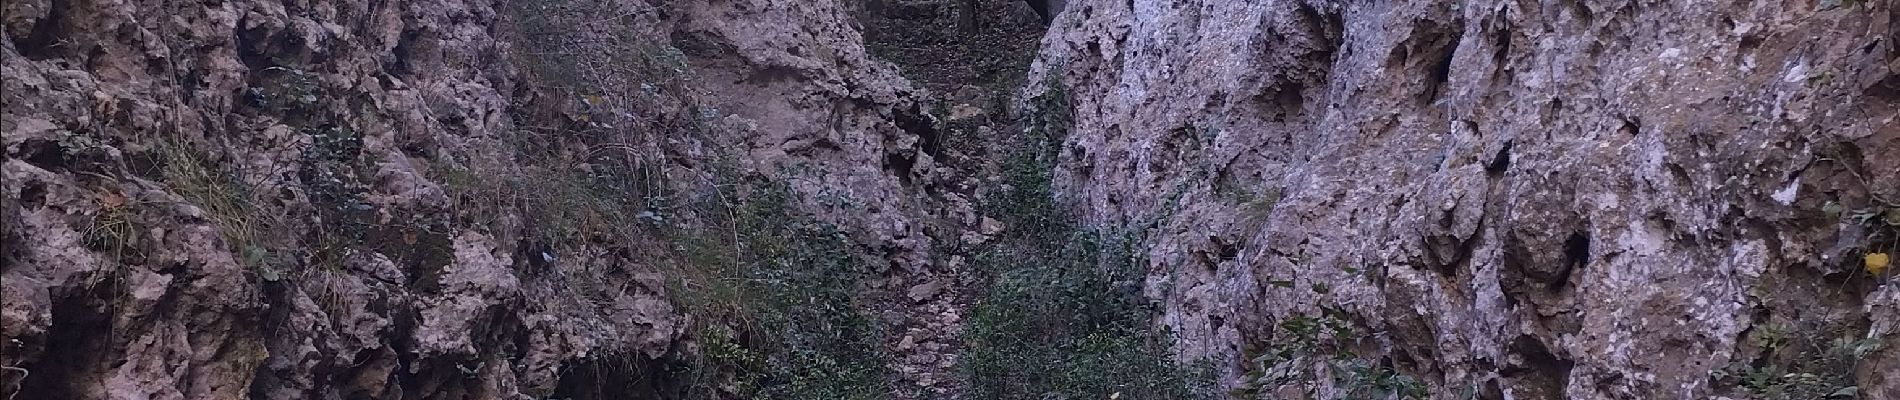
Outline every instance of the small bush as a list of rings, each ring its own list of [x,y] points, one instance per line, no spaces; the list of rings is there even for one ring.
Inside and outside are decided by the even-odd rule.
[[[711,216],[714,223],[699,230],[675,232],[673,240],[684,245],[686,259],[709,276],[684,302],[705,311],[698,315],[723,317],[731,333],[699,336],[708,351],[692,367],[702,379],[708,370],[730,372],[732,382],[697,380],[694,395],[708,394],[719,386],[730,385],[733,397],[757,399],[873,399],[886,397],[891,391],[885,381],[886,365],[878,329],[857,296],[861,280],[870,273],[845,235],[834,227],[793,213],[790,190],[778,184],[760,183],[749,185],[721,185],[716,188],[729,188],[716,197],[745,199],[737,204],[712,203],[701,206],[698,215]]]
[[[1864,330],[1818,322],[1803,322],[1792,328],[1774,324],[1758,325],[1751,330],[1747,339],[1754,344],[1759,355],[1753,362],[1739,361],[1715,372],[1712,377],[1718,384],[1740,388],[1756,399],[1859,399],[1854,380],[1854,372],[1862,358],[1880,350],[1884,344],[1880,339],[1855,333]]]
[[[1327,308],[1318,316],[1293,316],[1280,321],[1272,337],[1272,347],[1256,354],[1248,354],[1246,369],[1241,381],[1232,391],[1233,398],[1256,398],[1260,392],[1285,385],[1297,385],[1310,397],[1320,395],[1316,382],[1332,382],[1334,399],[1424,399],[1430,396],[1423,381],[1399,372],[1389,366],[1367,360],[1349,351],[1350,345],[1361,338],[1343,310]]]
[[[543,159],[524,158],[534,162],[510,171],[445,170],[439,177],[460,209],[458,220],[472,223],[514,214],[527,221],[525,236],[554,245],[555,253],[568,254],[578,246],[602,246],[640,252],[666,273],[672,302],[698,321],[689,337],[700,349],[676,352],[654,364],[670,365],[657,387],[566,387],[556,397],[652,390],[674,398],[809,399],[882,399],[890,393],[879,329],[858,296],[863,279],[870,274],[851,241],[838,229],[797,212],[792,205],[792,192],[782,184],[738,172],[724,163],[711,160],[712,171],[683,171],[709,175],[707,180],[679,180],[704,184],[667,184],[655,166],[641,164],[621,171],[583,170],[542,165]],[[558,271],[571,282],[568,288],[585,297],[613,286],[602,271]],[[594,369],[583,374],[619,374],[639,368]]]

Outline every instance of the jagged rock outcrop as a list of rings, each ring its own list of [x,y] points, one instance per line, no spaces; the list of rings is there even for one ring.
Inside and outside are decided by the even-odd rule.
[[[867,54],[844,3],[650,1],[164,2],[136,1],[7,2],[4,24],[4,212],[4,394],[21,398],[517,398],[626,396],[583,387],[607,380],[663,392],[648,376],[667,370],[669,355],[695,351],[691,331],[720,323],[695,319],[676,302],[668,262],[640,249],[666,249],[649,237],[607,235],[607,226],[556,226],[557,218],[594,210],[546,201],[536,182],[574,175],[625,173],[617,163],[664,166],[657,179],[681,186],[704,185],[722,167],[779,178],[802,196],[802,211],[842,227],[874,254],[891,304],[909,305],[906,287],[935,279],[926,227],[969,206],[924,195],[933,183],[934,123],[905,79]],[[689,217],[647,212],[638,219],[690,225]]]
[[[1857,365],[1768,373],[1812,373],[1832,391],[1856,385],[1862,399],[1900,396],[1891,372],[1900,367],[1892,277],[1861,272],[1861,253],[1893,250],[1894,225],[1840,217],[1840,210],[1892,210],[1900,195],[1900,28],[1894,2],[1422,1],[1396,2],[1072,1],[1051,29],[1030,82],[1053,81],[1075,104],[1058,174],[1064,194],[1094,221],[1112,225],[1173,211],[1151,243],[1149,291],[1167,310],[1159,324],[1175,332],[1183,358],[1213,358],[1231,387],[1275,373],[1259,356],[1288,339],[1281,328],[1301,315],[1344,319],[1368,338],[1343,344],[1358,355],[1427,381],[1435,398],[1751,398],[1736,375],[1829,349],[1834,338],[1886,344],[1861,346]],[[1818,343],[1817,349],[1792,350],[1787,335]]]
[[[1062,297],[1133,282],[1087,268],[1124,265],[1098,238],[1137,238],[1147,292],[1183,366],[1210,360],[1225,394],[1245,398],[1900,398],[1900,288],[1862,256],[1900,251],[1900,11],[1894,0],[1695,3],[1651,1],[1060,1],[1014,2],[687,0],[205,2],[20,0],[0,4],[0,177],[0,398],[649,398],[835,394],[927,398],[1050,389],[1116,398],[1115,384],[1187,389],[1195,385],[1109,381],[1086,367],[1153,358],[1087,358],[1154,343],[1120,321],[1077,321],[997,306],[984,337],[960,332],[998,287],[1041,300],[1138,298],[1133,291]],[[1010,388],[979,392],[960,389],[965,341],[1023,344],[997,332],[1052,332],[1091,354],[988,354],[986,360],[1072,360],[994,379]],[[776,332],[745,328],[765,319],[826,334],[777,341],[863,357],[810,353],[765,362]],[[1085,227],[1038,200],[1013,219],[1006,194],[1044,194],[1046,175]],[[1035,66],[1022,78],[1023,42],[1033,24],[1037,9],[1054,16]],[[753,296],[806,311],[763,316],[734,311]],[[762,286],[821,286],[822,293],[710,289],[727,280]],[[972,262],[1061,264],[996,285],[1015,270]],[[1010,111],[994,97],[1030,83]],[[1142,322],[1146,310],[1088,310]],[[796,213],[749,214],[783,199]],[[1000,239],[1022,253],[982,253]],[[779,269],[733,274],[755,264]]]

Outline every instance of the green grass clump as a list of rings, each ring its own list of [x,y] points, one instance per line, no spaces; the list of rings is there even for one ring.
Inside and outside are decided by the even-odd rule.
[[[570,254],[585,244],[635,252],[665,275],[669,300],[696,320],[686,339],[698,348],[680,348],[657,360],[628,358],[565,373],[582,377],[554,392],[556,397],[593,397],[616,393],[645,393],[662,398],[751,399],[881,399],[891,394],[880,329],[860,296],[863,281],[872,274],[855,245],[839,229],[795,210],[793,192],[782,183],[759,175],[742,173],[720,161],[709,161],[707,171],[678,171],[682,174],[704,174],[706,179],[665,180],[657,166],[639,164],[625,169],[582,171],[526,156],[526,163],[508,171],[445,170],[440,177],[462,211],[458,219],[471,223],[513,215],[525,220],[525,236],[550,243],[555,253]],[[558,267],[556,274],[569,280],[568,288],[587,299],[622,290],[609,272]],[[586,304],[607,308],[611,295]],[[662,365],[663,372],[641,372]]]
[[[1141,275],[1129,253],[1132,248],[1129,237],[1081,230],[1058,240],[1057,253],[1040,253],[1042,245],[1000,246],[977,259],[994,274],[982,299],[974,307],[964,334],[967,347],[961,359],[966,388],[973,399],[1101,399],[1120,394],[1120,398],[1147,399],[1185,399],[1201,397],[1206,378],[1171,358],[1168,336],[1150,330],[1153,310],[1140,292]]]
[[[960,358],[965,394],[974,399],[1187,399],[1204,397],[1209,380],[1202,371],[1175,361],[1169,351],[1171,337],[1150,327],[1155,310],[1140,291],[1144,275],[1136,249],[1144,230],[1136,229],[1122,233],[1084,227],[1054,200],[1049,172],[1054,163],[1054,148],[1068,128],[1066,95],[1054,84],[1036,100],[1036,110],[1024,124],[1029,127],[1002,168],[1004,183],[984,205],[985,213],[1005,222],[1007,228],[993,244],[979,251],[975,261],[982,278],[983,295],[973,307],[964,333],[965,349]]]
[[[1717,384],[1739,388],[1754,398],[1767,399],[1860,399],[1853,374],[1863,358],[1880,350],[1885,344],[1878,335],[1865,335],[1865,328],[1824,322],[1804,321],[1791,327],[1772,323],[1758,325],[1750,330],[1746,341],[1756,346],[1753,359],[1741,359],[1711,375]]]
[[[209,223],[217,227],[226,244],[241,263],[272,279],[294,263],[289,255],[272,251],[272,244],[281,239],[271,235],[289,225],[281,217],[264,210],[255,186],[244,182],[236,176],[208,162],[185,143],[165,141],[154,147],[159,160],[157,171],[161,180],[186,201],[202,210]]]
[[[700,215],[720,216],[713,225],[695,232],[678,232],[673,241],[683,244],[693,268],[701,268],[704,277],[686,302],[710,313],[725,316],[727,331],[700,335],[708,350],[690,369],[698,384],[691,396],[710,394],[723,385],[728,396],[753,399],[874,399],[887,397],[891,392],[885,378],[887,371],[878,328],[857,295],[870,272],[842,231],[791,211],[791,191],[780,184],[719,185],[726,190],[717,197],[743,199],[736,204],[714,204],[699,210]],[[708,371],[723,371],[730,379],[703,379]]]

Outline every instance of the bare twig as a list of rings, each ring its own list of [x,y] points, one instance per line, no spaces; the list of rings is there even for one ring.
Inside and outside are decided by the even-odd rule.
[[[15,391],[8,395],[7,399],[11,400],[18,395],[21,390],[18,385],[26,380],[30,375],[30,371],[24,368],[9,366],[0,366],[0,370],[13,371],[18,371],[21,375],[19,379],[15,381]]]

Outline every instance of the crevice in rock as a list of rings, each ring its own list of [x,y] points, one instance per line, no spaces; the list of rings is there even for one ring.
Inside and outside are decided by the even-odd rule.
[[[277,43],[272,43],[275,35],[269,29],[259,26],[246,27],[245,21],[239,21],[232,36],[235,44],[234,48],[239,61],[249,70],[255,73],[262,72],[272,67],[278,66],[277,61],[272,59],[273,54],[269,49],[276,47]]]
[[[913,178],[913,173],[917,160],[917,158],[914,153],[906,152],[886,153],[882,163],[883,169],[900,180],[901,184],[908,186],[912,184]]]
[[[46,182],[34,179],[24,181],[19,196],[21,209],[31,211],[38,210],[44,207],[46,198]]]
[[[1330,78],[1337,56],[1344,43],[1344,24],[1342,16],[1337,13],[1325,12],[1313,5],[1301,3],[1293,12],[1290,30],[1266,29],[1258,40],[1274,44],[1262,47],[1267,51],[1259,57],[1266,61],[1284,56],[1280,54],[1291,53],[1298,66],[1267,77],[1259,91],[1247,97],[1247,104],[1257,109],[1256,113],[1265,116],[1269,122],[1286,123],[1298,121],[1305,115],[1308,101],[1306,92],[1311,88],[1324,88]]]
[[[671,380],[663,373],[664,369],[636,354],[611,354],[590,359],[572,360],[561,366],[562,373],[551,398],[582,400],[595,400],[637,398],[668,398],[660,385]]]
[[[1429,236],[1424,240],[1428,247],[1426,253],[1430,259],[1428,264],[1433,272],[1446,279],[1452,279],[1458,276],[1458,272],[1468,265],[1486,230],[1488,215],[1480,215],[1473,230],[1468,236],[1461,238],[1451,234],[1442,234]],[[1443,216],[1442,226],[1449,227],[1454,225],[1455,214],[1451,211],[1446,211]]]
[[[60,57],[65,49],[72,46],[70,34],[72,30],[66,14],[73,8],[66,0],[51,0],[47,5],[48,13],[34,23],[26,36],[17,38],[14,43],[20,55],[30,60],[39,61]]]
[[[942,132],[937,129],[937,124],[927,113],[923,112],[920,105],[914,105],[906,109],[897,109],[893,114],[893,122],[903,131],[919,138],[919,145],[922,152],[937,159],[943,159],[943,145],[941,136]]]
[[[263,300],[267,305],[260,328],[264,342],[264,349],[269,354],[262,366],[253,372],[249,391],[252,398],[268,398],[272,388],[286,388],[299,386],[299,375],[310,375],[303,378],[304,383],[322,381],[322,376],[307,370],[298,370],[303,360],[297,359],[303,354],[296,348],[304,344],[295,338],[306,333],[296,331],[295,318],[298,297],[307,296],[295,286],[282,281],[266,282],[262,285]]]
[[[1487,379],[1484,383],[1480,392],[1477,393],[1478,400],[1506,400],[1502,387],[1498,379]]]
[[[45,336],[47,342],[41,347],[48,350],[35,362],[27,364],[21,368],[31,371],[20,384],[18,395],[24,395],[23,399],[68,399],[89,398],[92,390],[98,390],[104,376],[96,369],[108,361],[101,358],[114,352],[112,348],[114,324],[107,310],[111,309],[121,282],[117,274],[94,272],[114,275],[90,277],[99,280],[97,284],[81,287],[82,292],[65,296],[57,296],[51,313],[52,323]]]
[[[14,153],[8,156],[22,160],[36,167],[51,171],[60,171],[69,163],[70,158],[66,148],[57,142],[49,140],[35,138],[26,140],[20,143]]]
[[[1428,73],[1429,79],[1426,83],[1426,89],[1421,97],[1422,102],[1433,102],[1442,97],[1445,86],[1449,83],[1451,68],[1455,55],[1455,41],[1452,45],[1435,51],[1436,62],[1432,66]]]
[[[417,42],[422,33],[420,29],[406,29],[400,34],[396,44],[392,49],[389,64],[385,67],[387,74],[402,77],[410,77],[416,73],[414,62],[412,59],[416,57]]]
[[[1442,94],[1450,79],[1451,68],[1460,37],[1464,30],[1464,20],[1456,16],[1449,16],[1447,21],[1426,19],[1417,21],[1410,35],[1396,45],[1387,56],[1386,64],[1394,73],[1412,77],[1418,84],[1414,99],[1420,104],[1428,105],[1434,103]]]
[[[1340,50],[1344,46],[1345,36],[1345,28],[1343,16],[1336,12],[1325,12],[1308,3],[1301,3],[1298,7],[1298,12],[1307,37],[1315,42],[1307,43],[1309,47],[1301,57],[1313,75],[1309,77],[1310,82],[1322,83],[1327,81]]]
[[[1289,82],[1272,88],[1251,98],[1252,102],[1269,116],[1271,122],[1284,123],[1295,120],[1304,114],[1305,106],[1305,100],[1304,95],[1305,85],[1297,82]]]
[[[1642,123],[1639,117],[1624,117],[1622,123],[1618,130],[1624,134],[1630,136],[1636,136],[1641,134],[1642,128]]]
[[[1514,142],[1511,140],[1506,140],[1495,154],[1490,162],[1486,164],[1486,172],[1495,178],[1503,175],[1510,168],[1512,155],[1511,154]]]
[[[1571,16],[1587,27],[1594,23],[1594,13],[1585,0],[1570,0],[1564,2],[1568,9],[1572,11]]]
[[[1165,136],[1159,138],[1157,151],[1148,166],[1155,176],[1166,176],[1170,172],[1183,165],[1189,165],[1190,161],[1204,155],[1199,151],[1202,147],[1200,136],[1206,130],[1190,125],[1178,127],[1169,131]]]
[[[1868,86],[1863,90],[1863,94],[1873,99],[1870,100],[1878,100],[1886,104],[1887,107],[1892,107],[1891,103],[1900,103],[1900,71],[1889,71],[1887,76]],[[1896,55],[1895,59],[1900,60],[1900,55]]]
[[[1585,231],[1580,230],[1572,233],[1564,242],[1563,257],[1564,262],[1563,266],[1549,283],[1552,291],[1557,291],[1562,289],[1568,284],[1570,276],[1577,270],[1587,266],[1591,260],[1591,242],[1590,235]]]
[[[1498,23],[1493,33],[1494,44],[1493,61],[1498,64],[1501,70],[1508,67],[1509,56],[1512,46],[1513,32],[1507,23]],[[1499,20],[1505,20],[1504,14],[1507,12],[1501,9],[1498,13],[1499,15]]]
[[[1576,362],[1556,356],[1543,341],[1532,335],[1520,335],[1509,344],[1506,362],[1499,371],[1501,376],[1511,381],[1515,394],[1522,398],[1558,398],[1563,396],[1565,388],[1569,385],[1569,376]]]
[[[1498,84],[1509,84],[1512,79],[1512,72],[1510,62],[1510,58],[1515,31],[1511,27],[1508,16],[1508,6],[1503,6],[1495,13],[1493,18],[1486,20],[1483,24],[1491,34],[1494,49],[1492,53],[1492,61],[1494,68],[1493,80]]]
[[[1209,239],[1215,248],[1218,260],[1222,262],[1231,261],[1236,259],[1241,247],[1238,243],[1232,243],[1217,236]]]

